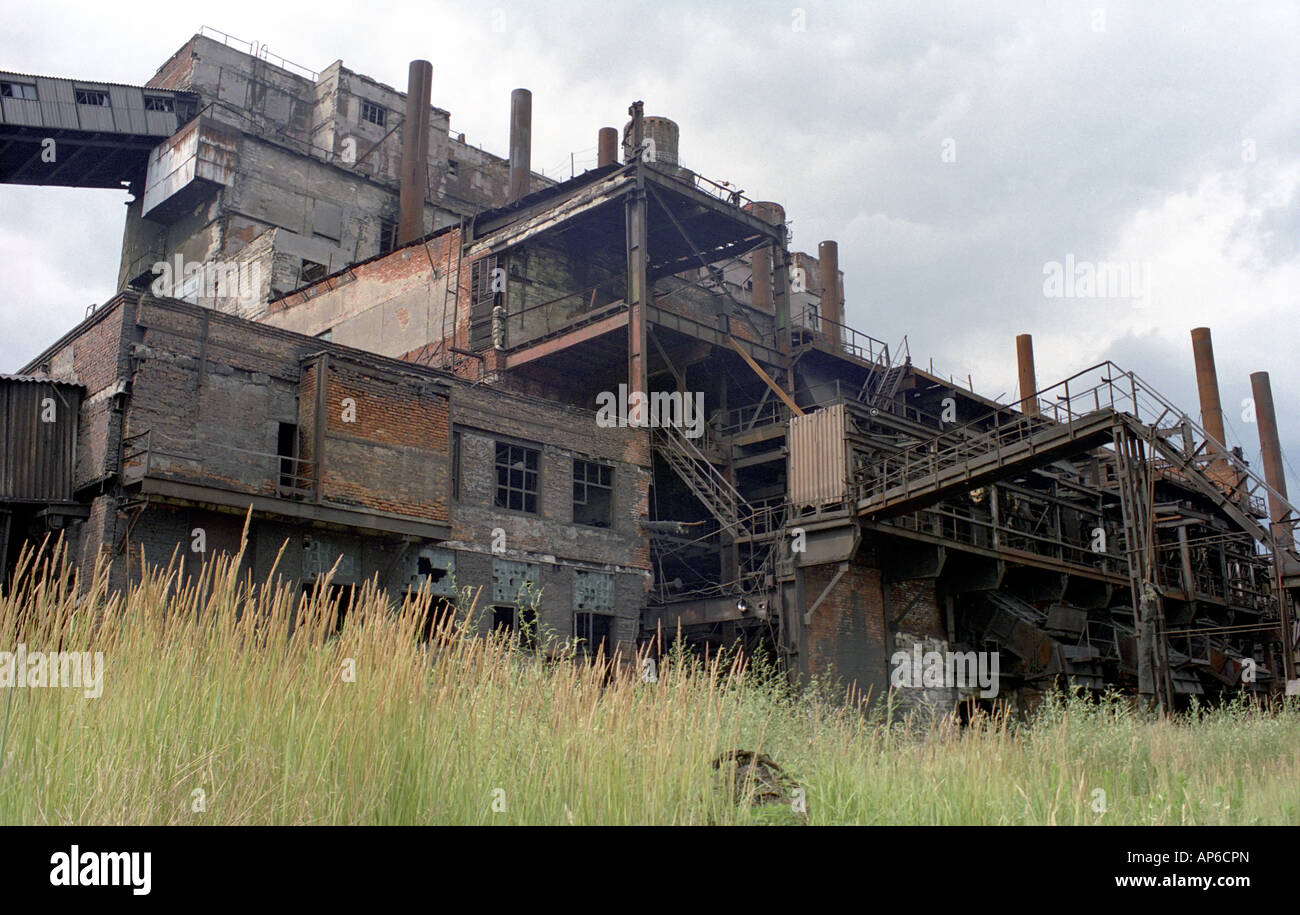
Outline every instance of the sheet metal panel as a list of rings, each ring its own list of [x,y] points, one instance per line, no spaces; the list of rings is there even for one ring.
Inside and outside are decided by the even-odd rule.
[[[76,436],[81,399],[81,388],[71,385],[13,377],[0,377],[0,500],[27,502],[72,501]]]
[[[845,436],[845,409],[843,404],[836,405],[802,416],[791,417],[789,428],[789,472],[791,499],[796,506],[816,506],[841,501],[845,498],[847,486],[847,446]]]

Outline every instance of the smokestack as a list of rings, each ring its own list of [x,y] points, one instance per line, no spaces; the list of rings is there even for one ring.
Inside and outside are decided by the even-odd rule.
[[[1278,428],[1269,375],[1267,372],[1257,372],[1250,375],[1251,384],[1265,475],[1265,482],[1284,499],[1288,498]],[[1290,544],[1293,536],[1288,528],[1278,523],[1286,514],[1285,505],[1270,493],[1269,498],[1269,513],[1274,526],[1274,535],[1285,544]]]
[[[619,135],[616,128],[604,127],[599,130],[598,137],[598,168],[617,163],[618,158]]]
[[[819,242],[818,257],[822,290],[820,301],[821,317],[838,324],[844,324],[843,305],[843,296],[839,281],[838,244],[833,239]],[[839,327],[832,325],[822,328],[825,335],[838,342],[842,337]]]
[[[1223,416],[1210,330],[1204,326],[1191,330],[1191,335],[1202,421],[1205,431],[1221,445],[1226,446]]]
[[[511,103],[509,177],[510,197],[511,202],[528,195],[530,188],[531,168],[530,164],[531,154],[532,94],[528,89],[518,88],[511,92]]]
[[[399,196],[399,220],[397,241],[399,246],[424,236],[424,207],[428,189],[428,173],[427,168],[431,99],[432,65],[428,60],[412,60],[409,65],[406,115],[403,126]]]
[[[752,274],[751,306],[767,314],[774,314],[772,275],[773,264],[770,244],[764,244],[750,252],[750,261]],[[779,204],[768,201],[747,203],[745,209],[757,218],[775,225],[784,225],[785,217],[784,209]]]
[[[1016,343],[1021,401],[1021,409],[1026,415],[1035,417],[1039,415],[1039,406],[1037,397],[1033,396],[1037,391],[1035,368],[1032,341],[1032,336],[1028,334],[1021,334],[1016,337]]]

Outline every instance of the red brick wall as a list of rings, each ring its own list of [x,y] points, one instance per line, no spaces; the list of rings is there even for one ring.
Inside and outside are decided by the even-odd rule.
[[[846,685],[855,684],[864,696],[870,690],[873,698],[882,696],[888,685],[888,657],[884,599],[880,570],[854,565],[840,579],[819,606],[804,631],[804,668],[807,675],[819,678],[836,677]],[[835,575],[837,563],[804,568],[804,595],[809,603],[814,602]]]
[[[326,398],[327,408],[323,493],[327,501],[438,521],[448,521],[448,466],[449,416],[447,395],[433,383],[398,382],[369,375],[363,368],[331,360]],[[315,370],[307,380],[299,403],[315,412]]]

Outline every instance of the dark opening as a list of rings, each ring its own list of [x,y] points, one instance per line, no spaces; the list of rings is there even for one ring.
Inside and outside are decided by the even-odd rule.
[[[575,458],[573,468],[573,513],[574,523],[598,527],[610,527],[612,520],[612,481],[613,467]]]
[[[280,477],[279,484],[282,490],[296,488],[298,475],[296,463],[297,451],[297,438],[298,428],[296,424],[282,422],[278,424],[277,451],[279,458],[279,471]]]
[[[612,627],[613,617],[603,614],[581,612],[575,614],[574,635],[579,642],[581,649],[593,657],[601,652],[609,658],[612,648]]]

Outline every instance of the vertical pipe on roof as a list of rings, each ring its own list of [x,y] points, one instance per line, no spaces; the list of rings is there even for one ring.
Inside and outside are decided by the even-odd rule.
[[[1039,416],[1039,406],[1037,397],[1033,396],[1037,391],[1037,386],[1031,334],[1020,334],[1016,338],[1019,384],[1022,412],[1029,416]]]
[[[834,342],[838,343],[842,341],[842,334],[839,325],[844,324],[842,291],[839,280],[838,245],[833,239],[819,242],[818,251],[819,269],[822,289],[820,303],[821,317],[833,323],[822,326],[823,333]]]
[[[1213,437],[1221,446],[1226,444],[1223,416],[1210,330],[1206,327],[1198,327],[1191,330],[1191,335],[1201,413],[1202,425],[1207,433]]]
[[[531,167],[531,157],[532,95],[530,89],[518,88],[511,92],[510,142],[509,165],[509,194],[511,203],[525,196],[530,192]]]
[[[1266,482],[1283,499],[1287,499],[1287,492],[1278,427],[1269,374],[1265,371],[1250,374],[1251,385]],[[1290,543],[1291,536],[1279,523],[1287,511],[1285,504],[1269,493],[1269,511],[1275,534],[1285,543]]]
[[[432,65],[428,60],[412,60],[409,65],[406,115],[402,128],[402,142],[399,205],[398,245],[406,244],[424,235],[424,206],[428,193],[428,172],[427,168],[431,97]]]
[[[598,138],[598,168],[617,163],[618,158],[619,135],[616,128],[604,127],[599,129]]]

